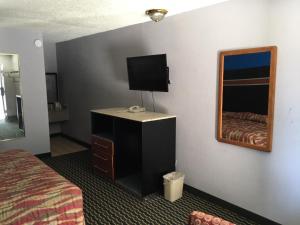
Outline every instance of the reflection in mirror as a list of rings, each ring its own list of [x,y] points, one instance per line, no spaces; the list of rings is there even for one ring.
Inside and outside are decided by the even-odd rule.
[[[274,103],[275,70],[276,56],[276,47],[267,47],[261,48],[221,52],[220,65],[219,107],[219,121],[218,140],[228,143],[270,152],[272,141],[273,113]]]
[[[25,131],[23,119],[22,98],[20,84],[19,58],[18,54],[8,54],[0,53],[0,109],[0,140],[5,140],[12,139],[25,136]]]

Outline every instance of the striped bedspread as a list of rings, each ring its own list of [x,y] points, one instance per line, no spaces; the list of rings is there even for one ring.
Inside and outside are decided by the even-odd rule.
[[[51,169],[38,159],[29,153],[23,150],[12,150],[0,153],[0,225],[19,225],[23,224],[30,225],[57,225],[75,225],[84,224],[83,205],[82,193],[79,188]]]
[[[268,137],[267,128],[267,123],[259,121],[251,120],[247,119],[228,116],[225,113],[225,117],[223,114],[222,123],[222,137],[228,140],[237,141],[263,147],[267,146]]]

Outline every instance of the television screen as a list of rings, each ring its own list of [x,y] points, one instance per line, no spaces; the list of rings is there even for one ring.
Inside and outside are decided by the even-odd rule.
[[[167,63],[166,54],[159,55],[151,55],[147,56],[131,57],[127,58],[128,77],[129,81],[129,90],[138,90],[155,91],[168,92],[169,75],[168,70]]]

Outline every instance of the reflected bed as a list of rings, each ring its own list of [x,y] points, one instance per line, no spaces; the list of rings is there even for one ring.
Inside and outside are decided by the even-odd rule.
[[[267,116],[248,112],[223,112],[222,122],[222,137],[227,140],[240,142],[253,145],[262,147],[266,147],[268,142],[267,123]]]

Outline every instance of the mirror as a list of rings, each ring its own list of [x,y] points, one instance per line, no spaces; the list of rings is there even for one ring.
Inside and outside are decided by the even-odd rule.
[[[263,151],[271,151],[272,147],[273,114],[274,108],[275,80],[277,48],[274,46],[266,47],[247,49],[228,51],[224,51],[220,52],[219,89],[218,118],[218,128],[217,137],[218,141],[250,148]]]
[[[13,139],[25,136],[25,130],[23,118],[22,99],[20,84],[19,58],[18,54],[10,54],[0,53],[0,116],[0,140],[6,140]]]

